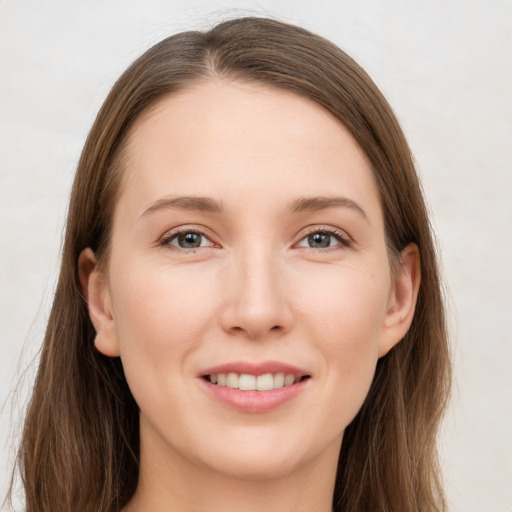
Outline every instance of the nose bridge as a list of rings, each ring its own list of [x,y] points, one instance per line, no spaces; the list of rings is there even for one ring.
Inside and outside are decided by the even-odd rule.
[[[230,297],[224,313],[224,328],[232,333],[241,331],[251,338],[257,338],[265,336],[268,332],[285,332],[290,328],[291,315],[288,305],[285,292],[279,257],[268,240],[261,239],[248,244],[233,255],[231,278],[232,282],[228,286],[231,290]]]

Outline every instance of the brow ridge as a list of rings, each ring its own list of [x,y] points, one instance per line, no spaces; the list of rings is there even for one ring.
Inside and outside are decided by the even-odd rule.
[[[367,219],[367,215],[361,206],[351,199],[344,197],[302,197],[292,202],[290,206],[290,211],[294,213],[313,211],[317,211],[335,207],[343,207],[351,209],[357,212]]]
[[[212,213],[221,213],[223,209],[222,204],[211,198],[206,197],[188,196],[180,196],[176,197],[167,197],[158,200],[143,212],[142,217],[148,214],[159,210],[168,208],[180,210],[185,210],[202,211]]]
[[[177,196],[159,199],[143,212],[143,216],[158,210],[170,208],[180,210],[185,210],[200,211],[219,214],[223,211],[222,204],[212,198],[197,196]],[[345,197],[302,197],[295,200],[290,204],[289,209],[290,213],[298,213],[316,211],[330,208],[343,207],[351,209],[357,212],[366,219],[367,217],[363,209],[354,201]]]

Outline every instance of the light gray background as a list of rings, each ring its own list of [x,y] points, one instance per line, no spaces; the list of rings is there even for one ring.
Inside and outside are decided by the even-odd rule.
[[[16,426],[35,370],[30,366],[16,396],[12,389],[40,346],[54,288],[70,183],[85,136],[106,93],[123,69],[146,48],[169,34],[190,28],[205,28],[224,17],[237,14],[265,14],[300,24],[331,39],[359,61],[388,97],[402,123],[415,154],[439,240],[448,289],[455,369],[455,390],[442,435],[442,459],[452,512],[512,512],[512,388],[510,322],[512,314],[512,200],[512,0],[312,0],[244,2],[155,0],[0,0],[0,323],[0,404],[4,404],[0,426],[0,491],[5,488],[12,459]]]

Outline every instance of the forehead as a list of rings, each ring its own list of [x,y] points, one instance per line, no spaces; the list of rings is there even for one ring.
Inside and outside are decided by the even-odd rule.
[[[141,208],[165,194],[217,196],[222,202],[232,199],[251,201],[265,197],[270,200],[292,200],[299,196],[343,194],[365,197],[371,208],[380,210],[378,198],[370,166],[364,154],[346,128],[325,109],[312,101],[293,93],[258,84],[212,80],[193,85],[160,101],[135,123],[128,140],[120,203],[128,201]]]

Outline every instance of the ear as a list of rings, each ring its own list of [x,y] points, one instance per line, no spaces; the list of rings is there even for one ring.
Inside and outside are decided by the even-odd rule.
[[[106,278],[103,273],[99,271],[98,266],[94,252],[89,247],[81,252],[78,262],[78,270],[81,287],[87,302],[90,319],[96,331],[96,335],[94,343],[97,350],[106,356],[115,357],[120,355],[119,348],[112,311],[112,307],[108,285]]]
[[[379,357],[383,356],[405,336],[412,322],[415,310],[421,278],[420,261],[420,257],[418,248],[415,244],[411,243],[400,253],[400,259],[398,267],[394,273],[390,293],[387,312],[383,324],[383,331],[379,346]]]

